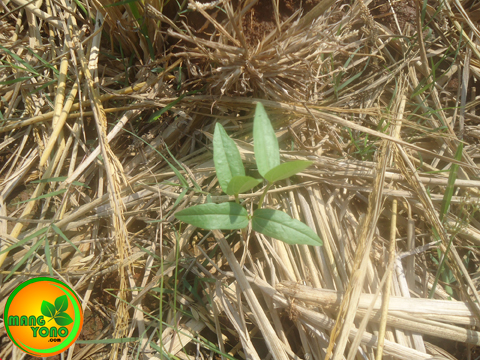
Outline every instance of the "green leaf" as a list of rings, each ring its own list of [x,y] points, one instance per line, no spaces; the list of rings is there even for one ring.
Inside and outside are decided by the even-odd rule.
[[[49,272],[52,277],[54,276],[53,266],[52,265],[50,248],[48,239],[45,237],[44,241],[45,243],[44,250],[45,254],[45,258]]]
[[[72,184],[76,186],[80,186],[85,187],[89,189],[90,189],[90,187],[84,183],[77,181],[73,181]]]
[[[448,212],[454,191],[454,185],[457,177],[458,169],[458,164],[452,163],[450,170],[449,176],[446,189],[441,205],[440,213],[439,216],[441,222],[444,218]],[[464,143],[460,142],[457,148],[455,156],[455,160],[461,161],[463,153],[463,144]]]
[[[41,86],[36,86],[35,89],[30,92],[30,94],[34,94],[42,90],[47,87],[56,83],[58,82],[55,80],[51,80],[51,81],[43,83],[42,85],[39,84],[37,84]]]
[[[138,341],[141,338],[136,337],[134,338],[124,338],[106,339],[86,340],[78,340],[74,343],[76,344],[107,344],[122,343],[126,343]]]
[[[177,205],[181,202],[188,191],[190,189],[184,189],[176,200],[172,208],[176,208]]]
[[[18,77],[20,78],[11,79],[13,80],[8,80],[0,82],[0,85],[9,85],[20,82],[24,81],[29,80],[32,78],[30,77]]]
[[[181,101],[186,96],[193,95],[199,92],[199,90],[195,90],[181,95],[176,99],[171,102],[161,109],[153,114],[152,115],[147,122],[150,123],[157,120],[161,115],[172,108]],[[115,6],[119,3],[114,3],[116,4],[110,4],[109,6]],[[139,0],[135,0],[133,1],[137,1]]]
[[[272,183],[281,180],[288,178],[302,171],[314,163],[310,161],[299,160],[295,160],[297,161],[292,161],[283,163],[277,166],[269,171],[264,175],[265,179]]]
[[[55,301],[55,308],[57,312],[64,312],[68,307],[68,299],[66,295],[62,295],[64,296],[59,296]]]
[[[0,252],[0,255],[4,253],[8,252],[16,248],[17,247],[22,246],[27,243],[34,238],[39,236],[47,232],[49,228],[47,225],[46,227],[42,228],[39,230],[30,235],[14,244],[4,249]]]
[[[454,187],[457,176],[458,168],[458,164],[452,163],[446,189],[442,200],[439,218],[443,223],[444,218],[448,213],[455,186]],[[441,257],[441,251],[437,249],[439,257],[442,259],[435,277],[432,288],[429,294],[429,298],[433,298],[433,296],[437,285],[441,275],[443,281],[447,284],[451,283],[448,275],[452,276],[451,269],[445,266],[445,261],[450,250],[454,236],[452,236],[444,253]],[[456,149],[455,159],[459,161],[462,159],[463,149],[463,144],[461,141]],[[452,290],[451,286],[445,286],[445,289],[451,296]],[[437,229],[434,226],[433,231],[437,238],[439,238]]]
[[[170,216],[170,214],[174,211],[177,206],[183,199],[186,194],[189,190],[190,189],[184,189],[177,199],[176,200],[171,209],[163,218],[149,221],[146,221],[146,223],[155,223],[164,222],[166,218]],[[177,184],[172,184],[175,186],[177,186]]]
[[[4,281],[5,282],[25,263],[30,257],[34,252],[36,252],[39,247],[44,243],[43,239],[38,241],[26,252],[26,253],[18,263],[12,268],[10,272],[7,276]]]
[[[68,190],[64,189],[59,189],[61,190],[54,191],[50,193],[44,194],[34,198],[23,201],[18,202],[11,205],[16,205],[32,201],[34,201],[38,200],[55,196],[65,193]]]
[[[182,163],[178,161],[175,157],[170,151],[167,145],[165,143],[165,148],[171,157],[177,164],[188,176],[194,185],[194,186],[197,191],[198,192],[202,192],[201,188],[197,182],[196,182],[195,178],[189,175],[188,172],[182,164]],[[186,180],[185,181],[186,183]]]
[[[49,317],[50,318],[54,317],[56,311],[55,310],[55,306],[47,301],[44,300],[41,305],[41,312],[45,317]]]
[[[223,230],[240,229],[245,228],[248,224],[248,213],[243,207],[238,204],[231,202],[219,204],[204,204],[193,206],[178,212],[174,215],[177,219],[200,228],[211,230],[219,229]]]
[[[63,177],[55,177],[42,179],[36,180],[31,181],[30,183],[40,183],[57,182],[64,181],[68,178],[65,176],[61,176]]]
[[[253,188],[264,180],[254,178],[249,176],[234,176],[230,181],[226,193],[229,195],[237,195],[245,192]]]
[[[59,182],[64,181],[68,178],[65,176],[61,176],[63,177],[56,177],[45,179],[36,180],[29,182],[32,183],[40,183]],[[82,186],[90,189],[90,187],[84,183],[79,182],[77,181],[73,181],[72,184],[78,186]]]
[[[61,229],[56,226],[56,225],[52,223],[51,226],[53,230],[67,242],[75,248],[77,252],[81,252],[80,251],[66,236],[61,230]]]
[[[254,119],[253,133],[254,141],[254,152],[259,173],[265,177],[266,173],[280,164],[280,157],[278,141],[270,121],[262,104],[258,101],[256,108]]]
[[[319,246],[323,244],[321,240],[313,230],[305,224],[297,220],[292,218],[284,212],[270,209],[257,209],[254,213],[252,219],[252,229],[263,234],[285,242],[289,244],[303,244],[315,246]]]
[[[54,72],[58,77],[59,73],[59,70],[55,68],[52,64],[44,59],[40,56],[32,49],[28,47],[25,48],[44,65]]]
[[[134,133],[122,128],[122,130],[134,136],[138,139],[143,142],[163,158],[164,162],[165,161],[175,174],[179,180],[181,184],[180,186],[185,188],[189,187],[188,183],[185,178],[179,171],[179,170],[174,167],[167,159],[164,155],[153,146],[144,139],[140,137]],[[176,186],[178,185],[174,184],[172,185]],[[166,147],[168,151],[168,147],[166,146]]]
[[[221,188],[225,193],[229,194],[227,190],[231,179],[236,176],[245,176],[245,171],[239,151],[235,143],[228,135],[221,124],[217,123],[215,127],[213,142],[213,156],[217,175]]]
[[[28,71],[38,76],[40,75],[29,63],[25,61],[16,54],[15,53],[10,51],[6,48],[0,45],[0,49],[1,49],[11,56],[14,59],[24,66],[25,68],[23,69],[24,71]]]
[[[360,71],[360,72],[354,75],[339,86],[336,89],[337,94],[339,92],[344,88],[350,84],[352,82],[358,78],[362,75],[363,71]]]
[[[72,323],[73,321],[73,320],[69,314],[64,312],[61,312],[54,317],[55,322],[60,326],[66,326]]]
[[[103,7],[105,7],[106,8],[114,6],[126,5],[127,4],[133,3],[138,1],[140,0],[124,0],[126,1],[116,2],[118,3],[109,4]]]

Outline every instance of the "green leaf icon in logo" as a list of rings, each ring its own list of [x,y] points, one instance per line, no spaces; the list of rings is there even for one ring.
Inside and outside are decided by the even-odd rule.
[[[74,322],[70,315],[65,312],[68,307],[68,299],[66,295],[62,295],[55,299],[55,306],[47,301],[43,300],[41,307],[41,313],[46,317],[52,318],[48,321],[54,320],[60,326],[66,326]]]
[[[55,306],[47,301],[44,300],[42,303],[41,308],[41,313],[46,317],[54,317],[56,312]]]
[[[72,323],[73,321],[73,320],[70,315],[64,312],[61,312],[57,314],[54,319],[58,326],[66,326]]]
[[[64,312],[68,307],[68,300],[66,295],[62,295],[64,296],[59,296],[55,301],[55,308],[56,312]]]

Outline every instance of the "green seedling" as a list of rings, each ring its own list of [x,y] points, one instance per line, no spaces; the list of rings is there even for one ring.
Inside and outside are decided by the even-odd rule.
[[[292,218],[285,212],[262,207],[265,196],[273,184],[277,181],[285,179],[302,171],[313,163],[309,161],[295,161],[280,163],[280,155],[278,141],[270,121],[262,104],[257,103],[254,119],[253,133],[255,158],[258,171],[263,179],[258,179],[246,175],[240,153],[234,141],[229,137],[221,124],[217,123],[215,128],[213,140],[213,156],[217,175],[220,186],[226,194],[235,196],[236,201],[217,204],[213,203],[208,203],[190,207],[176,213],[176,218],[194,226],[209,230],[224,230],[245,229],[251,221],[253,230],[290,244],[303,244],[317,246],[322,245],[322,241],[314,231],[304,223]],[[251,214],[240,204],[239,194],[248,191],[263,182],[264,179],[267,183],[258,203],[258,208]]]

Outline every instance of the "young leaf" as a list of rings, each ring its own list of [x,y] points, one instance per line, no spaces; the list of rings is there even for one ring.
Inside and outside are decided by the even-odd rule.
[[[40,183],[57,182],[64,181],[68,178],[65,176],[61,176],[63,177],[56,177],[45,179],[36,180],[29,182],[32,183]],[[91,188],[90,187],[83,183],[77,181],[73,181],[72,184],[78,186],[82,186],[87,188]]]
[[[297,220],[292,218],[284,212],[270,209],[257,209],[254,213],[252,219],[252,229],[263,234],[285,242],[289,244],[303,244],[315,246],[319,246],[323,244],[321,240],[313,230],[305,224]]]
[[[280,164],[280,158],[278,141],[270,121],[262,104],[258,101],[256,108],[254,119],[253,133],[254,141],[254,151],[257,165],[259,172],[264,177],[266,173]]]
[[[189,224],[208,230],[223,230],[240,229],[245,228],[248,224],[248,213],[243,207],[238,204],[231,202],[219,204],[203,204],[190,207],[176,213],[175,212],[175,217],[180,220]]]
[[[269,171],[264,175],[265,179],[269,181],[269,182],[273,182],[285,179],[298,173],[310,166],[314,162],[301,160],[292,161],[283,163],[277,166]]]
[[[49,272],[52,277],[54,276],[53,266],[52,265],[50,247],[48,239],[45,236],[44,240],[45,246],[44,245],[45,259]]]
[[[68,190],[65,189],[59,189],[61,190],[54,191],[50,193],[41,195],[37,197],[30,199],[22,201],[13,204],[11,205],[16,205],[24,203],[38,200],[55,196],[62,194]]]
[[[235,176],[230,180],[226,193],[229,195],[237,195],[241,193],[243,193],[251,189],[256,186],[264,180],[258,179],[256,179],[249,176]]]
[[[0,45],[0,49],[1,49],[11,56],[14,59],[20,63],[26,68],[22,69],[25,71],[28,71],[38,76],[40,75],[30,64],[25,61],[20,57],[13,52],[10,51],[6,48]]]
[[[81,252],[80,251],[66,236],[61,230],[61,229],[56,226],[56,225],[52,223],[51,226],[53,230],[67,242],[75,248],[77,252]]]
[[[148,142],[134,133],[129,131],[130,130],[122,129],[124,131],[132,135],[138,139],[143,142],[159,155],[167,164],[172,170],[180,181],[181,187],[188,188],[189,186],[187,181],[183,175],[179,172],[179,170],[172,165],[163,154]],[[168,148],[166,145],[166,149],[168,150]],[[175,187],[178,184],[174,184]]]
[[[36,51],[28,47],[25,48],[35,57],[47,67],[51,69],[56,75],[59,75],[59,70],[54,67],[51,63],[45,60],[40,56],[36,53]]]
[[[46,227],[42,228],[39,230],[30,235],[14,244],[4,249],[0,252],[0,255],[4,253],[9,252],[17,247],[21,246],[27,243],[34,238],[39,236],[47,232],[49,228],[47,225]]]
[[[454,186],[457,176],[458,168],[458,164],[452,164],[450,170],[449,176],[445,193],[444,198],[443,196],[439,217],[442,222],[444,217],[448,212],[454,191]],[[460,142],[457,148],[455,156],[455,160],[461,161],[463,152],[463,144],[464,143]]]
[[[60,326],[66,326],[72,323],[73,321],[73,320],[69,314],[64,312],[61,312],[54,317],[55,322]]]
[[[75,344],[107,344],[124,343],[135,342],[141,339],[142,338],[135,337],[131,338],[125,338],[105,339],[85,340],[79,340],[75,341]],[[161,353],[164,350],[160,350]],[[154,344],[156,343],[150,342]],[[158,349],[160,349],[159,346]],[[114,5],[116,4],[111,4]]]
[[[221,124],[217,123],[215,127],[213,142],[213,155],[217,176],[222,190],[228,194],[227,189],[231,178],[237,176],[245,176],[245,172],[240,153],[235,143],[228,135]]]
[[[37,84],[41,86],[35,87],[35,89],[29,93],[32,94],[33,94],[38,92],[42,90],[47,87],[57,83],[57,81],[56,80],[53,80],[46,82],[40,85],[40,83]]]
[[[29,259],[34,252],[36,252],[39,247],[44,243],[43,239],[38,241],[34,244],[32,246],[10,271],[6,278],[5,277],[5,281],[9,279],[17,270],[19,268]]]
[[[190,95],[193,95],[199,92],[199,90],[195,90],[181,95],[179,97],[168,104],[163,108],[153,114],[152,115],[147,122],[150,123],[158,119],[162,114],[171,109],[177,104],[182,101],[183,98]],[[118,6],[116,5],[121,3],[114,3],[116,4],[111,4],[107,6]],[[127,2],[134,2],[139,0],[134,0],[130,1],[130,0]]]
[[[176,158],[171,152],[169,149],[169,147],[165,145],[165,149],[178,166],[183,170],[192,182],[195,188],[198,192],[202,192],[201,188],[197,182],[196,183],[195,177],[190,176],[188,172],[185,168],[183,164],[179,161]]]
[[[60,296],[55,299],[55,308],[57,312],[64,312],[68,307],[68,299],[66,295],[62,295],[64,296]]]
[[[30,78],[32,77],[21,77],[17,78],[10,80],[0,82],[0,85],[9,85],[23,81],[32,79]]]
[[[54,317],[56,311],[55,310],[55,306],[47,301],[44,300],[41,305],[41,313],[46,317]]]

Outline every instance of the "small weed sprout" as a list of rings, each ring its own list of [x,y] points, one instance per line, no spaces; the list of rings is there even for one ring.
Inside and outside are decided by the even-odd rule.
[[[267,185],[259,201],[258,208],[250,215],[244,207],[240,204],[238,195],[252,189],[264,180],[246,176],[244,166],[238,149],[233,140],[229,137],[221,124],[217,123],[215,128],[213,141],[214,159],[215,167],[220,186],[226,194],[235,196],[236,201],[217,204],[210,203],[192,206],[176,213],[176,218],[189,224],[208,230],[222,230],[245,229],[251,220],[253,230],[290,244],[303,244],[315,246],[322,246],[322,241],[314,231],[304,223],[292,218],[283,211],[262,208],[265,196],[273,184],[277,181],[285,179],[302,171],[313,163],[300,160],[280,163],[280,157],[278,141],[270,121],[262,104],[257,103],[254,119],[253,133],[255,158],[258,170],[261,176],[267,181]]]

